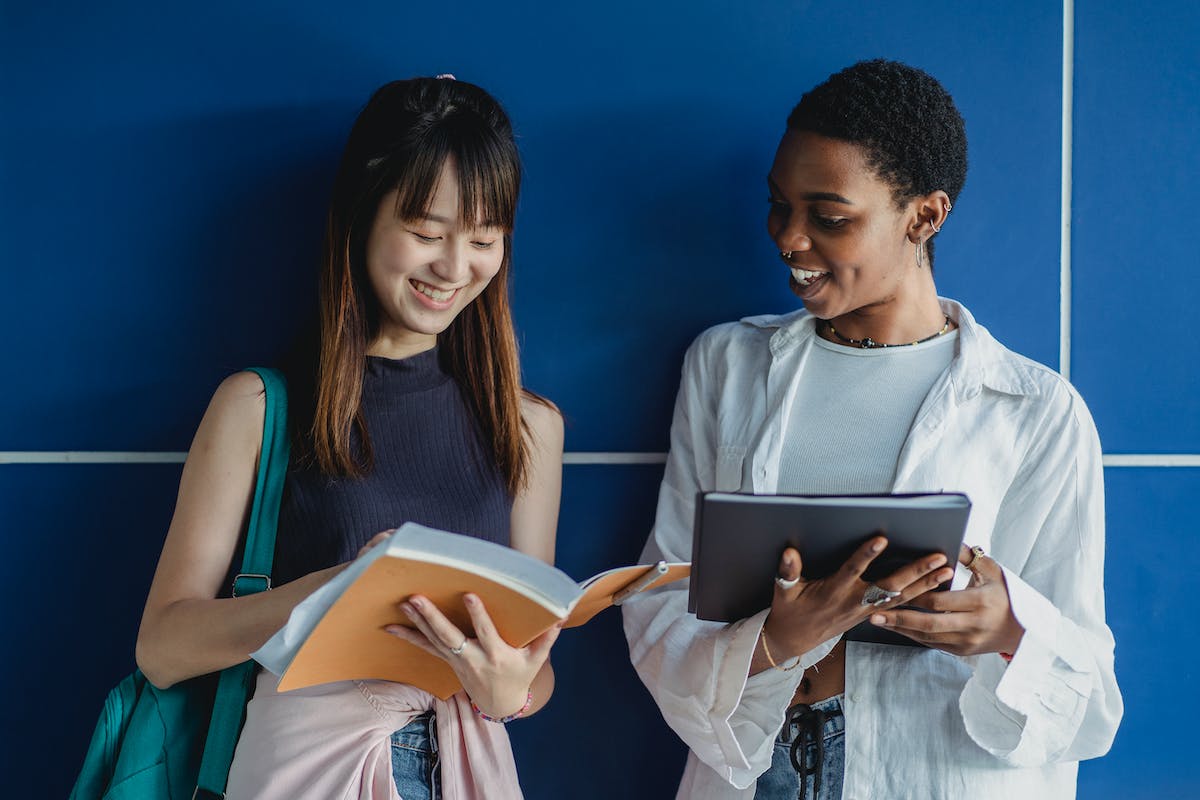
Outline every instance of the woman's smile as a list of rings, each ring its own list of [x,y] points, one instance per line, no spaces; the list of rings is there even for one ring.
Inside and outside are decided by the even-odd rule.
[[[410,285],[413,289],[419,301],[429,308],[436,310],[445,310],[452,307],[460,288],[448,289],[441,289],[414,278],[409,280]]]

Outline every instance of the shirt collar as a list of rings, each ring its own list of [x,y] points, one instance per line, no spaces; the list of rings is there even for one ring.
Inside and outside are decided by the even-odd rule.
[[[942,309],[957,325],[959,330],[956,356],[950,367],[950,379],[960,400],[967,400],[977,395],[982,387],[1017,396],[1039,394],[1039,385],[1024,359],[1013,359],[1009,351],[995,339],[983,325],[979,324],[963,305],[949,298],[938,298]],[[771,331],[769,347],[773,357],[779,357],[808,343],[816,335],[816,318],[803,308],[789,314],[752,316],[741,319],[741,323],[766,331]]]

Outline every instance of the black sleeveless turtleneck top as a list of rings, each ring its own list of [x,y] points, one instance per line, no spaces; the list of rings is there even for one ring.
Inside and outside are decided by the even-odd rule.
[[[402,360],[367,357],[361,406],[374,457],[374,466],[363,478],[327,477],[313,463],[290,467],[281,507],[272,582],[280,585],[313,571],[348,561],[373,535],[409,521],[509,545],[512,500],[457,383],[440,367],[436,348]],[[361,443],[355,431],[352,445],[358,453]]]

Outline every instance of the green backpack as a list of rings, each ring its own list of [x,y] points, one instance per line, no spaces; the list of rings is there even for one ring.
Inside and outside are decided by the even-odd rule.
[[[224,797],[228,773],[255,675],[255,662],[247,661],[217,673],[201,676],[161,690],[149,683],[139,669],[120,682],[107,698],[69,800],[182,800]],[[279,507],[289,459],[286,384],[277,369],[252,368],[263,379],[266,401],[262,448],[241,571],[234,583],[234,597],[269,590]]]

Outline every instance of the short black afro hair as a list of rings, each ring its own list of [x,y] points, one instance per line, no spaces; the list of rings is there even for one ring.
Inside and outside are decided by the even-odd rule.
[[[787,123],[788,130],[804,131],[857,144],[864,148],[870,165],[892,188],[897,203],[941,189],[955,202],[965,182],[967,167],[967,146],[964,122],[948,92],[928,73],[898,62],[878,59],[859,62],[837,73],[805,94],[790,114]]]

